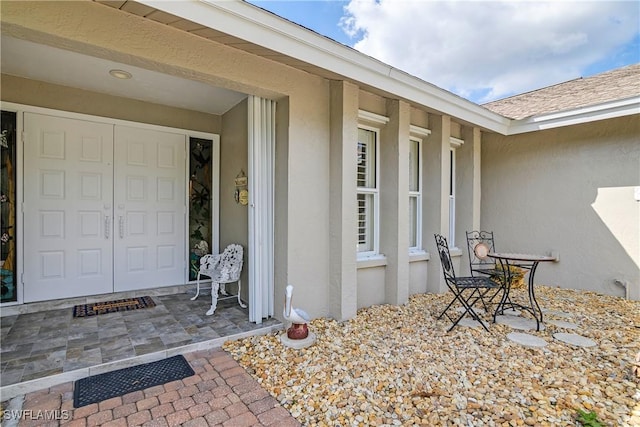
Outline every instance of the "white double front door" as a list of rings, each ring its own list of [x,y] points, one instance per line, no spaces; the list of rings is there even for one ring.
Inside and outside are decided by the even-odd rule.
[[[185,222],[186,214],[185,172],[186,138],[184,134],[29,113],[24,114],[24,302],[30,302],[149,288],[184,283],[186,278]]]

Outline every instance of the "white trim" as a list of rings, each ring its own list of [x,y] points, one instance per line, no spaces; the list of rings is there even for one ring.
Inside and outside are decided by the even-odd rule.
[[[212,155],[213,166],[212,173],[215,177],[219,177],[219,135],[211,133],[124,120],[35,106],[4,101],[0,101],[0,109],[17,113],[17,128],[18,135],[16,157],[17,164],[22,165],[24,161],[23,120],[23,113],[31,113],[80,120],[111,125],[132,127],[140,129],[153,130],[183,135],[185,139],[185,185],[188,186],[189,174],[188,166],[189,137],[213,140]],[[19,286],[17,302],[3,303],[0,306],[24,304],[24,290],[23,275],[25,266],[23,253],[24,243],[23,199],[22,195],[24,188],[22,176],[23,169],[21,165],[16,174],[16,187],[17,191],[16,210],[16,245],[19,252],[16,274],[16,281]],[[218,245],[219,233],[219,182],[216,182],[217,186],[212,189],[212,235],[212,243],[213,249]],[[189,254],[188,201],[186,197],[184,201],[185,223],[184,283],[189,283]],[[184,194],[188,195],[188,191]]]
[[[458,146],[454,144],[451,144],[449,151],[450,162],[449,179],[447,183],[448,187],[449,210],[449,231],[448,242],[451,247],[455,247],[456,213],[455,205],[456,203],[456,169],[457,155],[456,150]]]
[[[373,194],[373,235],[371,236],[373,240],[372,250],[368,251],[357,251],[357,259],[365,259],[378,256],[379,254],[380,217],[380,139],[381,131],[379,128],[370,126],[363,124],[358,124],[358,129],[368,130],[375,134],[375,165],[375,183],[374,187],[356,187],[356,198],[358,194]]]
[[[414,251],[410,251],[409,254],[409,262],[429,261],[430,260],[430,256],[429,252],[422,250],[416,250]]]
[[[546,129],[634,114],[638,114],[638,99],[634,101],[637,106],[629,108],[607,107],[596,112],[586,113],[582,109],[568,110],[565,120],[551,121],[537,126],[530,123],[528,118],[523,122],[510,119],[414,76],[402,70],[393,67],[331,39],[244,1],[195,0],[174,2],[153,0],[138,0],[138,2],[195,22],[313,65],[356,82],[361,86],[371,86],[405,100],[462,120],[479,127],[505,135],[511,135],[539,129]]]
[[[210,138],[214,134],[198,131],[193,131],[186,129],[165,126],[125,120],[106,117],[66,111],[28,105],[17,104],[12,102],[8,102],[0,101],[0,107],[3,109],[8,109],[12,111],[27,112],[54,116],[107,124],[119,125],[141,129],[160,131],[170,133],[176,133],[182,135],[189,135],[200,138]],[[17,110],[11,110],[13,107]],[[6,105],[10,108],[5,108]]]
[[[430,135],[432,133],[430,129],[421,127],[414,125],[410,125],[410,133],[412,136],[421,137],[426,137]]]
[[[392,94],[411,103],[415,103],[499,133],[505,133],[510,120],[474,103],[342,44],[313,32],[301,26],[244,1],[189,0],[177,1],[137,0],[141,3],[157,9],[239,38],[279,53],[319,67],[342,76],[347,80],[358,82],[360,86],[371,86]]]
[[[559,112],[548,113],[512,121],[509,126],[506,135],[511,135],[566,126],[630,115],[640,114],[640,96],[633,97],[621,100],[617,100]]]
[[[423,139],[412,136],[408,139],[411,141],[417,142],[418,146],[417,165],[416,164],[417,170],[418,189],[413,191],[410,189],[408,190],[409,196],[409,202],[412,198],[416,199],[416,225],[415,234],[416,246],[409,246],[409,253],[422,250],[422,234],[423,208],[422,203],[423,193],[423,175],[422,171],[423,165]]]
[[[248,158],[249,222],[248,226],[249,234],[248,238],[249,292],[249,321],[261,324],[263,319],[274,315],[274,197],[275,173],[275,116],[276,102],[254,96],[248,96]]]
[[[450,137],[450,145],[457,148],[458,147],[462,146],[464,144],[464,140],[451,136]]]
[[[387,265],[387,257],[381,254],[377,254],[365,257],[361,257],[357,259],[357,269],[360,269],[376,267],[385,266]]]
[[[374,113],[363,110],[358,110],[358,120],[368,122],[372,124],[377,124],[386,125],[390,120],[388,117]]]

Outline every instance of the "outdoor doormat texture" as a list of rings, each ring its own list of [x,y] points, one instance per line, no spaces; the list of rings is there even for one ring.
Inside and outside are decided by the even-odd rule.
[[[74,382],[74,407],[77,408],[147,388],[195,375],[194,371],[182,354],[170,358],[87,377]]]
[[[137,309],[155,307],[155,303],[148,295],[143,297],[131,298],[86,304],[74,306],[73,313],[73,317],[87,317],[102,314],[123,311],[128,311]]]

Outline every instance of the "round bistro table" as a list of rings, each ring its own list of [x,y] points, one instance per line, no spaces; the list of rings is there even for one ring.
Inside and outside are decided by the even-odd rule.
[[[534,277],[537,267],[540,262],[551,262],[556,261],[554,257],[539,255],[511,253],[496,253],[490,252],[488,256],[497,260],[501,265],[504,276],[504,291],[501,299],[494,313],[494,324],[498,314],[503,314],[505,309],[519,309],[524,310],[532,314],[536,320],[536,330],[540,331],[540,325],[543,321],[543,313],[535,297],[534,282]],[[528,286],[529,306],[511,302],[510,295],[512,276],[510,266],[515,266],[529,270]]]

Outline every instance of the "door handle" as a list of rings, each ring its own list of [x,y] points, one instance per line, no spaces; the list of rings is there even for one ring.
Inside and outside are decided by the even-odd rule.
[[[105,239],[109,239],[110,237],[110,216],[106,215],[108,216],[105,216],[105,230],[104,235],[105,233]]]
[[[121,239],[124,238],[124,220],[123,216],[119,216],[119,234]]]

